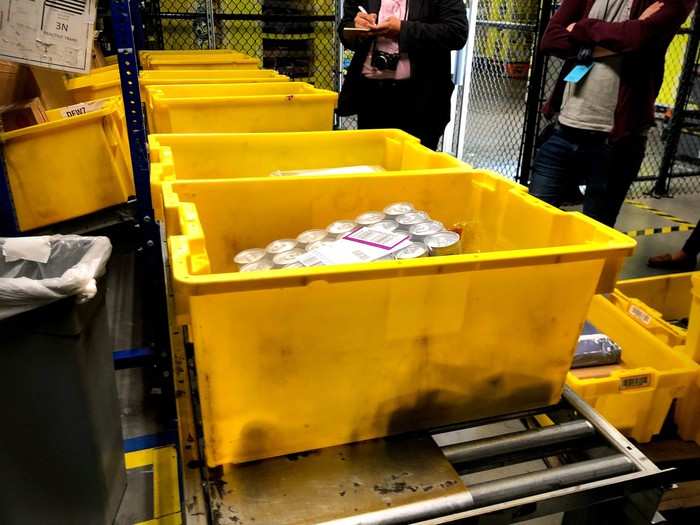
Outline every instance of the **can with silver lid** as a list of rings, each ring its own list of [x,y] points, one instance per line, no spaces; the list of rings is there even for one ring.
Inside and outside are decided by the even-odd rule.
[[[414,211],[398,216],[395,220],[399,225],[399,229],[404,231],[408,231],[411,226],[425,222],[431,220],[427,213],[422,211]]]
[[[278,269],[286,266],[293,263],[297,262],[298,257],[306,253],[304,249],[300,248],[294,248],[294,249],[275,255],[272,260],[274,268]]]
[[[357,225],[354,221],[346,220],[342,220],[331,223],[325,230],[332,236],[344,235],[350,232],[355,229]]]
[[[253,248],[244,250],[238,253],[234,257],[234,263],[238,266],[239,270],[243,265],[259,262],[266,258],[267,254],[265,250],[260,248]]]
[[[297,236],[297,242],[304,247],[315,242],[321,241],[325,239],[328,235],[328,231],[321,229],[311,229],[303,232]]]
[[[399,227],[398,223],[395,220],[383,220],[373,225],[369,226],[370,229],[380,231],[387,233],[392,233],[396,231]]]
[[[256,271],[269,270],[273,269],[273,262],[267,259],[265,259],[260,261],[244,265],[240,268],[240,272],[251,272]]]
[[[429,256],[428,255],[428,250],[426,246],[422,243],[411,242],[411,244],[395,253],[393,257],[397,260],[404,260],[415,259]]]
[[[396,202],[389,205],[385,207],[383,211],[387,219],[394,219],[399,216],[409,212],[414,211],[414,205],[408,202]]]
[[[411,235],[411,239],[415,242],[423,242],[426,237],[440,232],[445,228],[441,222],[431,220],[414,225],[409,228],[409,234]]]
[[[305,251],[308,252],[314,250],[323,246],[326,246],[334,243],[335,241],[331,239],[323,239],[325,240],[317,241],[306,246],[306,247]]]
[[[355,220],[358,226],[363,226],[367,227],[382,221],[385,219],[385,214],[379,211],[369,211],[358,216]]]
[[[458,233],[450,231],[442,231],[438,233],[430,236],[425,239],[425,243],[431,256],[437,256],[456,255],[461,254],[461,238]]]
[[[305,267],[302,263],[296,262],[283,266],[281,269],[296,269],[305,268]]]
[[[266,250],[267,254],[273,257],[278,254],[286,252],[292,250],[296,248],[298,243],[295,239],[283,239],[279,240],[276,240],[267,245]]]

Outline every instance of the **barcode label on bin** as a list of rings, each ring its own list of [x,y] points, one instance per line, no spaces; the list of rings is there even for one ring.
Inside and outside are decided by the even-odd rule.
[[[642,309],[634,305],[630,305],[628,311],[629,315],[636,319],[643,324],[649,326],[653,318],[646,312]]]
[[[621,377],[619,389],[623,390],[641,388],[647,387],[651,385],[651,379],[650,375],[646,374],[645,375],[641,375],[622,378]]]

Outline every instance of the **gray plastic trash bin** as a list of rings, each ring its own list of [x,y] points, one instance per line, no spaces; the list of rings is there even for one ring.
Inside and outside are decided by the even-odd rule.
[[[0,522],[4,525],[75,525],[109,524],[114,521],[126,484],[120,417],[105,307],[104,279],[95,280],[104,270],[112,248],[108,239],[71,236],[48,238],[52,252],[46,264],[23,260],[8,263],[4,250],[0,248],[0,316],[6,317],[0,321],[0,385],[2,430],[0,434]],[[23,278],[33,281],[27,288],[18,284]],[[22,299],[22,288],[28,293]]]

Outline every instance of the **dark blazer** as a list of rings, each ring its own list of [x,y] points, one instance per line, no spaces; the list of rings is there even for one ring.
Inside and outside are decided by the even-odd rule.
[[[399,39],[399,48],[402,53],[407,53],[411,64],[411,75],[416,93],[416,103],[414,108],[407,108],[407,112],[412,110],[420,121],[444,127],[450,119],[450,97],[454,87],[451,77],[450,51],[460,49],[465,45],[468,31],[465,6],[462,0],[408,0],[408,19],[402,23]],[[339,99],[338,114],[344,116],[356,114],[362,103],[361,82],[363,64],[370,47],[370,39],[347,41],[343,38],[343,27],[354,27],[354,21],[360,4],[370,13],[378,14],[381,0],[345,0],[342,20],[339,25],[340,38],[346,48],[355,51]]]

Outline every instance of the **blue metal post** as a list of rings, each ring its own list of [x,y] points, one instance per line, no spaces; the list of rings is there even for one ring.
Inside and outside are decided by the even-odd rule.
[[[153,214],[151,200],[147,143],[138,79],[138,65],[130,11],[129,0],[111,0],[113,27],[116,48],[121,79],[121,84],[131,156],[140,222],[153,223]]]
[[[149,335],[158,367],[162,372],[163,388],[174,400],[174,393],[171,370],[170,347],[164,272],[159,226],[153,218],[153,212],[150,187],[150,169],[146,133],[139,87],[137,54],[130,10],[130,0],[111,0],[111,5],[114,36],[120,74],[122,92],[136,194],[136,229],[141,233],[141,244],[137,251],[145,273],[145,284],[150,288],[144,291],[145,304],[144,309],[148,317],[145,327],[150,331]]]
[[[138,51],[145,49],[146,45],[144,26],[141,15],[142,0],[130,0],[130,10],[133,29],[133,33],[135,45],[135,53],[138,61]]]

